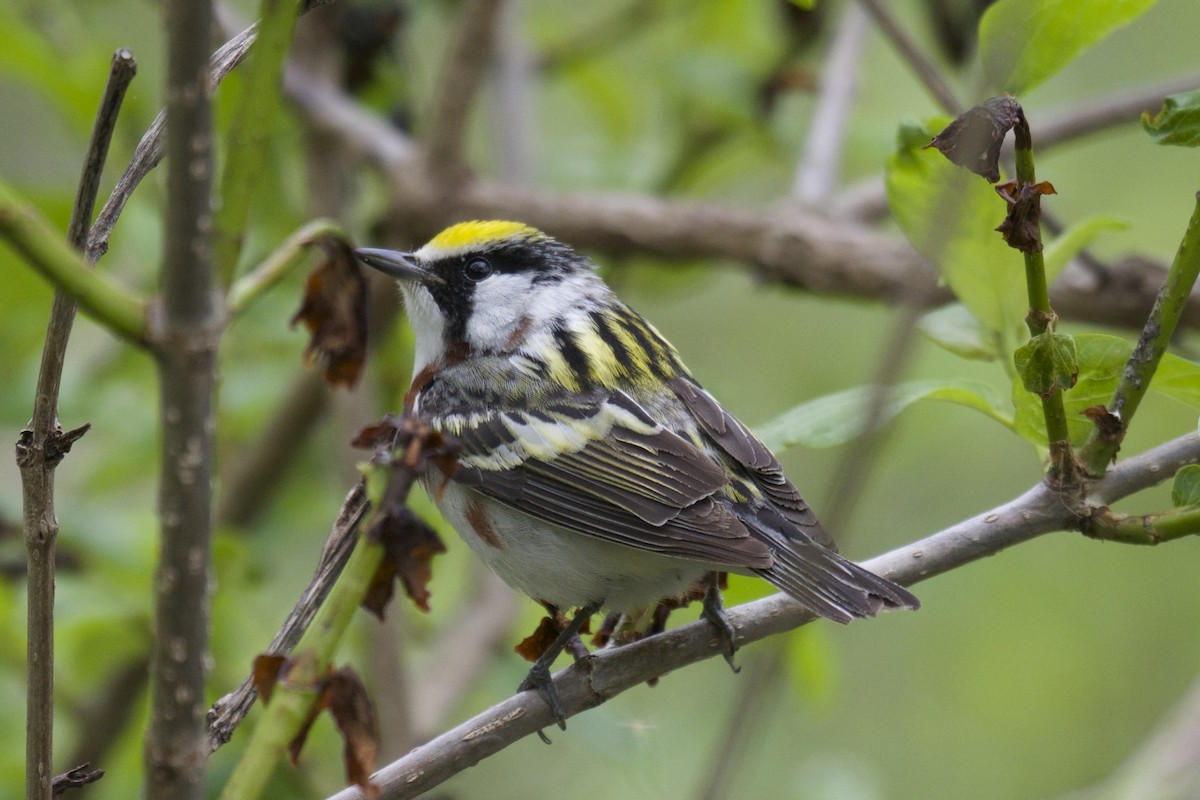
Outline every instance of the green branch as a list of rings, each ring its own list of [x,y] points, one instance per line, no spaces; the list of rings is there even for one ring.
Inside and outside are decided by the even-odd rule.
[[[1058,483],[1072,483],[1076,477],[1076,464],[1072,450],[1062,391],[1070,386],[1074,381],[1073,348],[1055,334],[1056,314],[1051,307],[1040,235],[1040,195],[1042,190],[1037,183],[1030,129],[1018,105],[1014,127],[1017,207],[1027,201],[1034,209],[1028,216],[1030,223],[1030,245],[1021,247],[1024,257],[1029,308],[1026,320],[1033,342],[1039,343],[1043,354],[1049,354],[1051,363],[1063,363],[1058,355],[1070,352],[1070,361],[1065,371],[1068,375],[1057,374],[1039,392],[1046,425],[1050,457],[1049,478]],[[1011,245],[1014,238],[1006,233]]]
[[[1200,272],[1200,197],[1198,197],[1182,241],[1168,272],[1167,278],[1158,296],[1108,407],[1109,414],[1120,424],[1116,432],[1096,426],[1080,451],[1080,460],[1089,474],[1102,475],[1117,453],[1122,437],[1147,390],[1160,361],[1175,331],[1190,294]]]
[[[223,203],[215,215],[214,260],[224,286],[231,286],[242,247],[243,235],[251,206],[264,169],[271,127],[279,109],[284,61],[290,46],[297,13],[296,4],[290,0],[261,0],[257,38],[244,72],[243,83],[224,151],[227,159],[221,178],[219,194]]]
[[[235,319],[256,299],[280,281],[299,263],[306,249],[323,238],[329,237],[348,241],[348,237],[341,224],[329,219],[317,219],[304,224],[265,258],[257,267],[234,283],[229,294],[228,303],[230,318]]]
[[[72,297],[86,313],[112,332],[138,345],[146,346],[146,304],[113,279],[88,267],[82,256],[72,248],[36,208],[4,183],[0,181],[0,234],[36,269],[54,285]]]
[[[1200,535],[1200,506],[1188,506],[1157,514],[1135,516],[1113,513],[1106,508],[1086,520],[1080,529],[1089,538],[1128,544],[1154,545],[1191,535]]]

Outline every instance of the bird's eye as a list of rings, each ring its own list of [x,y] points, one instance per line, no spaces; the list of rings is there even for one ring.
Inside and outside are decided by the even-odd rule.
[[[464,266],[464,274],[469,280],[476,281],[480,281],[487,277],[493,272],[493,268],[491,264],[487,259],[476,257],[468,261]]]

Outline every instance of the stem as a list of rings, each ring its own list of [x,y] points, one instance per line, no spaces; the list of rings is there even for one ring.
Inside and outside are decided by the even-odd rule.
[[[212,514],[212,470],[217,343],[223,322],[221,298],[214,288],[211,242],[212,129],[207,38],[213,19],[211,0],[170,0],[167,4],[168,76],[166,120],[167,196],[161,306],[153,316],[151,338],[157,359],[161,401],[162,451],[160,493],[160,555],[155,581],[155,623],[151,659],[151,718],[145,746],[145,798],[200,800],[203,796],[206,755],[204,682],[207,662]]]
[[[1188,506],[1157,514],[1134,516],[1105,511],[1089,519],[1082,532],[1091,538],[1128,544],[1145,545],[1156,545],[1190,535],[1200,535],[1200,506]]]
[[[1062,390],[1041,396],[1050,453],[1049,479],[1057,483],[1073,483],[1076,478],[1075,460],[1072,452]],[[1025,265],[1027,293],[1030,310],[1025,318],[1031,337],[1053,332],[1057,318],[1051,306],[1043,256],[1040,246],[1023,250]],[[1019,110],[1017,123],[1014,128],[1017,193],[1025,186],[1032,186],[1037,183],[1033,154],[1031,134],[1023,112]]]
[[[1200,271],[1200,195],[1194,209],[1177,252],[1136,345],[1131,354],[1121,379],[1108,406],[1109,412],[1119,420],[1122,432],[1126,430],[1148,388],[1159,362],[1175,331]],[[1089,474],[1102,475],[1117,453],[1122,437],[1102,434],[1099,428],[1094,428],[1081,450],[1081,462]]]
[[[358,544],[324,604],[298,644],[288,664],[297,666],[275,688],[272,698],[221,795],[222,800],[251,800],[260,796],[276,765],[307,719],[315,697],[315,682],[326,673],[341,638],[366,594],[372,578],[385,555],[382,542],[368,540],[360,535]]]
[[[348,235],[340,224],[331,219],[318,219],[306,223],[275,249],[252,271],[240,279],[232,287],[228,298],[230,318],[237,318],[252,302],[280,281],[300,261],[300,257],[308,247],[320,239],[329,237],[349,241]]]
[[[393,539],[397,536],[395,526],[405,524],[396,516],[401,509],[407,512],[406,504],[410,489],[427,467],[429,430],[415,423],[402,429],[390,465],[386,468],[375,463],[367,478],[367,486],[374,510],[360,531],[359,540],[344,569],[315,618],[296,646],[295,655],[285,665],[264,719],[260,722],[221,796],[223,800],[252,800],[261,794],[277,762],[311,716],[310,711],[315,698],[312,689],[317,679],[327,674],[340,641],[354,614],[363,603],[385,556],[387,544],[370,533],[390,526]]]
[[[54,472],[64,453],[86,427],[64,435],[58,421],[58,403],[65,352],[76,311],[75,301],[60,289],[55,290],[36,387],[33,416],[18,445],[18,464],[21,471],[27,556],[27,641],[26,800],[48,800],[52,794],[54,683],[54,610],[56,541],[59,530],[54,503]],[[124,94],[136,71],[136,63],[129,51],[122,49],[113,55],[108,81],[96,115],[68,230],[68,243],[79,251],[85,246],[87,225],[96,201],[99,180]]]

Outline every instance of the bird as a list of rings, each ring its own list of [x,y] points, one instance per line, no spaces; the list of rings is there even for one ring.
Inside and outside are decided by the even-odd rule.
[[[362,247],[354,251],[361,262],[396,279],[414,336],[413,376],[404,408],[458,442],[458,467],[448,480],[423,479],[441,514],[492,571],[514,588],[553,609],[579,609],[518,688],[538,690],[562,728],[565,720],[548,668],[590,616],[602,609],[631,615],[664,599],[681,597],[706,581],[705,614],[719,630],[732,666],[733,632],[721,608],[715,573],[758,575],[817,615],[843,624],[888,608],[918,609],[920,601],[906,589],[844,558],[770,450],[692,377],[677,351],[653,325],[617,297],[588,258],[540,230],[518,221],[477,220],[455,223],[412,252]]]

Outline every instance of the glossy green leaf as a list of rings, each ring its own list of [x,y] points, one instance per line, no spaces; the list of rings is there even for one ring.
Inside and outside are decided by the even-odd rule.
[[[1012,350],[1028,306],[1021,259],[1009,249],[994,228],[1004,219],[1004,205],[987,182],[952,164],[935,151],[918,149],[911,132],[903,132],[902,148],[887,162],[886,178],[889,206],[913,246],[934,264],[952,291],[984,328],[1000,339],[1003,351]]]
[[[965,358],[986,361],[995,360],[998,356],[997,343],[994,336],[982,326],[966,307],[959,303],[952,303],[924,314],[918,322],[918,330],[929,339],[950,352]]]
[[[1162,107],[1158,114],[1152,118],[1145,112],[1141,116],[1142,125],[1154,141],[1160,144],[1168,144],[1191,147],[1200,146],[1200,89],[1166,97]]]
[[[815,448],[839,445],[865,432],[867,417],[876,387],[872,385],[865,385],[810,401],[790,410],[758,429],[757,433],[770,448],[778,450],[797,444]],[[931,380],[903,383],[892,386],[877,423],[882,426],[912,404],[922,400],[936,400],[953,403],[975,409],[1010,428],[1012,422],[1003,406],[1003,402],[990,386],[972,381],[936,381]]]
[[[1075,344],[1071,336],[1048,332],[1033,337],[1013,354],[1016,371],[1027,391],[1040,396],[1048,396],[1055,392],[1068,390],[1075,385],[1079,367],[1076,358]]]
[[[1100,334],[1083,334],[1074,337],[1079,373],[1075,386],[1063,395],[1071,441],[1077,445],[1085,441],[1094,424],[1083,415],[1085,408],[1109,404],[1133,347],[1131,343],[1117,337]],[[1167,352],[1163,357],[1150,387],[1151,392],[1165,395],[1200,409],[1200,366]],[[1047,441],[1041,399],[1026,390],[1018,381],[1013,381],[1014,429],[1023,437],[1038,445],[1043,445]]]
[[[1023,95],[1058,72],[1086,49],[1102,40],[1113,31],[1131,21],[1154,5],[1154,0],[998,0],[984,15],[979,26],[979,51],[986,79],[992,88],[1019,96]]]
[[[1200,465],[1192,464],[1184,467],[1177,472],[1174,478],[1172,486],[1172,501],[1177,507],[1200,506]]]

